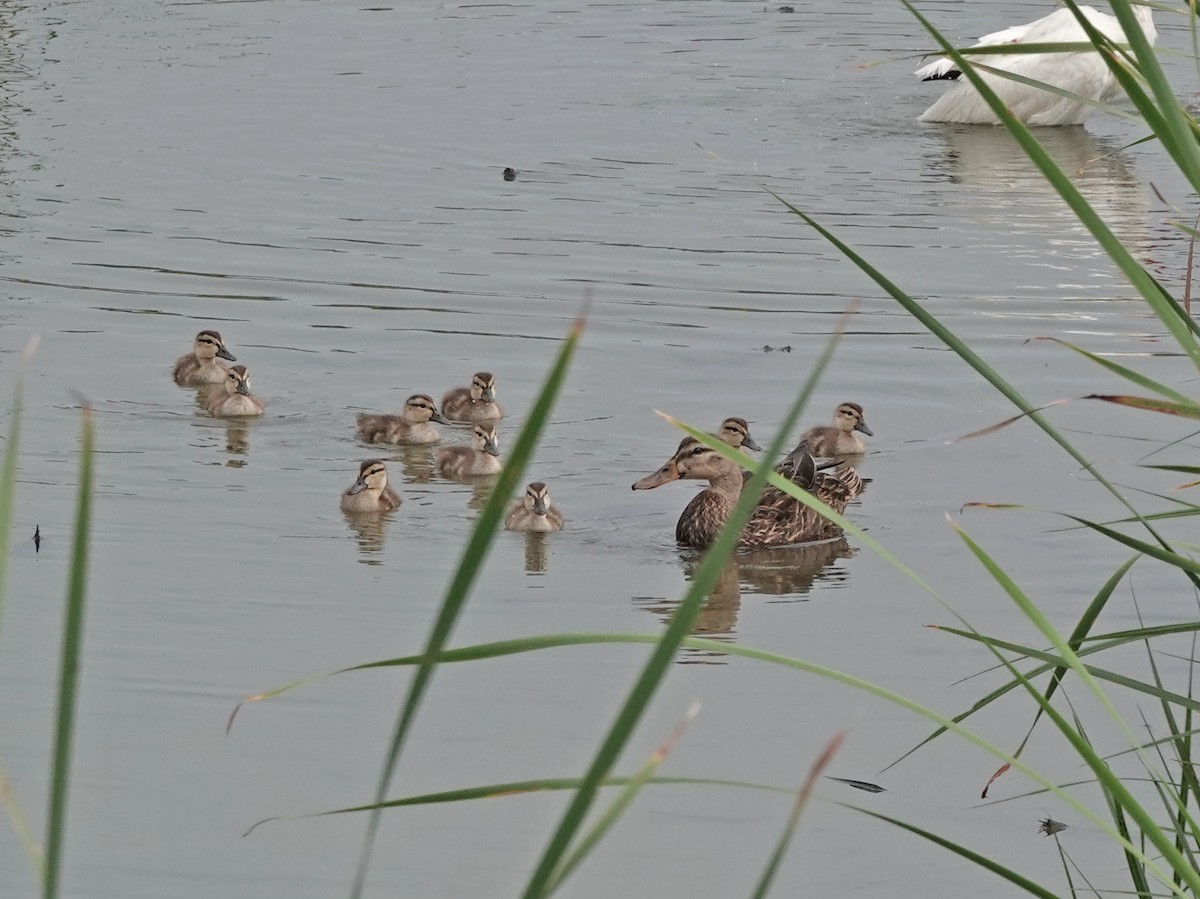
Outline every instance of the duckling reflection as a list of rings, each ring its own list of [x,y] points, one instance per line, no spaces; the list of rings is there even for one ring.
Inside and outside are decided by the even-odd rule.
[[[247,457],[249,453],[249,427],[245,419],[226,419],[225,423],[226,437],[225,452],[235,458],[231,458],[226,461],[226,467],[237,468],[245,467],[248,461]]]
[[[343,517],[354,536],[361,556],[359,560],[362,564],[377,565],[382,564],[382,560],[374,557],[383,554],[385,532],[392,516],[381,513],[365,513],[343,512]]]
[[[542,574],[548,571],[549,555],[549,540],[545,531],[526,531],[522,533],[525,542],[524,569],[527,574]]]
[[[433,447],[430,445],[398,446],[396,458],[400,465],[405,483],[423,484],[432,481],[436,472]]]

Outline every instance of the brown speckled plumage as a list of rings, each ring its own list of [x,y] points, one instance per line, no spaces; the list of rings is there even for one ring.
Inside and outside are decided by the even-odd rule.
[[[361,439],[369,443],[387,443],[397,445],[423,445],[437,442],[441,435],[429,422],[448,423],[429,396],[417,394],[409,397],[401,414],[397,415],[375,414],[359,414],[356,421],[356,429]]]
[[[704,548],[712,543],[734,508],[743,486],[742,472],[736,464],[692,438],[686,438],[672,458],[660,470],[634,483],[634,489],[652,489],[676,479],[697,479],[709,481],[709,486],[689,502],[677,522],[676,537],[680,543]],[[785,545],[826,539],[842,535],[841,528],[779,489],[768,485],[758,502],[738,541],[740,546],[749,548]],[[852,467],[846,466],[834,472],[817,471],[811,455],[803,443],[779,464],[775,471],[798,484],[841,514],[848,502],[861,491],[862,481]]]
[[[175,364],[173,370],[173,380],[181,386],[198,386],[223,383],[228,369],[216,359],[237,360],[225,347],[220,334],[213,330],[202,330],[195,338],[192,352],[180,357]]]
[[[470,386],[453,388],[442,397],[442,412],[449,419],[454,421],[475,422],[493,421],[504,416],[500,407],[495,401],[495,377],[489,372],[479,372],[474,375]]]

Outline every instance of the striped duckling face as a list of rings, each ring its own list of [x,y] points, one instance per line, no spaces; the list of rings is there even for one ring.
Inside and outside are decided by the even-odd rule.
[[[473,376],[470,391],[472,400],[478,402],[491,403],[495,402],[495,378],[491,372],[478,372]]]
[[[716,436],[725,443],[736,448],[743,448],[756,451],[761,451],[761,446],[756,443],[751,436],[748,423],[744,418],[730,417],[723,421]]]
[[[498,433],[494,425],[487,423],[480,423],[473,426],[472,441],[474,448],[478,451],[487,453],[493,456],[499,456]]]
[[[231,396],[235,394],[240,394],[244,396],[251,396],[251,384],[248,369],[243,365],[234,365],[228,371],[225,383],[227,393]]]
[[[196,337],[194,342],[193,351],[196,358],[202,361],[207,361],[218,358],[236,362],[236,358],[225,347],[220,334],[214,330],[202,330]]]
[[[527,486],[523,501],[525,509],[538,516],[545,516],[550,509],[550,497],[547,486],[541,482],[534,482]]]
[[[375,459],[365,461],[361,464],[359,474],[356,480],[346,492],[350,497],[366,491],[372,492],[377,495],[383,492],[387,488],[388,474],[383,461]]]
[[[834,424],[840,430],[847,432],[858,431],[872,437],[874,432],[866,425],[863,410],[861,406],[855,403],[846,402],[839,405],[835,413]]]
[[[433,399],[427,395],[416,394],[409,397],[405,404],[402,416],[405,422],[416,425],[433,421],[444,424],[449,424],[437,408]]]

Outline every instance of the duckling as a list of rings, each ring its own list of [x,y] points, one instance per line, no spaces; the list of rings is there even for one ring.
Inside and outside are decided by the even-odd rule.
[[[750,434],[748,422],[744,419],[737,417],[731,417],[724,420],[716,432],[710,432],[710,434],[725,443],[736,448],[744,448],[748,450],[761,451],[761,446],[754,441]],[[684,443],[695,438],[687,436],[679,443],[679,448],[683,447]]]
[[[436,461],[439,471],[448,476],[460,478],[475,476],[496,474],[501,470],[502,464],[499,459],[498,435],[494,425],[487,423],[478,423],[473,428],[472,447],[459,445],[444,447],[438,451]]]
[[[230,361],[236,361],[236,357],[228,352],[219,333],[214,330],[202,330],[195,338],[192,352],[180,357],[175,364],[173,371],[173,380],[181,386],[197,386],[224,383],[228,367],[217,361],[217,357]]]
[[[738,465],[693,438],[687,438],[672,458],[656,472],[633,483],[633,490],[652,489],[674,480],[691,479],[707,480],[710,485],[690,501],[677,522],[675,539],[682,544],[703,548],[711,544],[730,515],[743,487],[743,475]],[[841,536],[840,528],[785,492],[768,484],[741,534],[737,545],[748,548],[787,545]],[[777,472],[798,484],[838,512],[844,511],[847,502],[862,490],[862,481],[852,467],[844,466],[832,473],[817,470],[809,448],[803,443],[776,467]]]
[[[245,417],[262,415],[264,411],[264,404],[250,392],[250,377],[247,367],[239,364],[228,369],[225,380],[225,393],[219,393],[210,399],[207,405],[207,411],[212,415],[218,417]]]
[[[440,433],[428,422],[433,421],[444,424],[450,424],[438,410],[432,398],[427,395],[417,394],[409,397],[400,415],[382,415],[360,414],[357,418],[357,431],[361,439],[369,443],[379,442],[400,445],[421,445],[435,443],[440,439]]]
[[[442,397],[442,410],[446,418],[456,421],[475,422],[490,421],[503,417],[503,412],[495,401],[495,378],[490,372],[479,372],[474,375],[470,386],[453,388]]]
[[[800,444],[806,444],[813,455],[823,457],[862,454],[866,452],[866,444],[852,432],[858,431],[872,437],[874,432],[866,425],[862,406],[855,403],[845,402],[839,405],[835,412],[832,426],[819,426],[811,428],[800,437]]]
[[[551,503],[547,486],[539,481],[528,485],[523,499],[512,507],[505,520],[505,529],[517,531],[535,531],[542,532],[557,531],[562,529],[564,521],[561,511]]]
[[[362,462],[356,481],[342,493],[340,504],[342,511],[354,513],[391,511],[399,507],[401,499],[397,492],[388,485],[388,473],[382,460],[373,459]]]

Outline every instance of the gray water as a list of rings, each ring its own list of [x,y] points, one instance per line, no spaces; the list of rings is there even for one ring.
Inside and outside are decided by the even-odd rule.
[[[983,631],[1033,638],[944,521],[969,501],[1028,503],[1026,511],[966,511],[960,520],[1065,627],[1121,560],[1103,541],[1061,531],[1050,509],[1115,519],[1118,507],[1027,422],[962,444],[944,441],[1009,417],[1011,407],[766,191],[774,191],[829,226],[929,307],[1037,403],[1126,386],[1041,335],[1076,342],[1176,384],[1189,375],[1131,290],[1003,133],[919,124],[914,119],[941,88],[908,80],[928,37],[895,0],[796,4],[794,15],[754,2],[358,6],[340,3],[21,3],[0,1],[0,388],[7,388],[29,337],[42,337],[29,375],[8,599],[0,639],[0,763],[32,825],[40,831],[77,453],[76,391],[96,406],[99,491],[65,892],[82,898],[328,896],[345,893],[365,822],[360,815],[273,823],[241,838],[253,821],[361,803],[371,796],[406,675],[376,672],[342,676],[245,709],[228,738],[223,725],[240,697],[307,675],[419,650],[484,493],[431,475],[422,451],[386,455],[405,504],[379,531],[355,529],[336,502],[366,457],[351,428],[356,411],[396,411],[412,391],[438,395],[482,368],[496,372],[510,442],[569,324],[590,299],[588,330],[529,477],[549,482],[569,528],[537,544],[502,533],[453,640],[458,644],[572,630],[654,632],[684,593],[693,561],[672,539],[689,486],[632,494],[628,484],[661,464],[679,438],[654,408],[706,427],[742,414],[765,443],[847,307],[858,309],[805,421],[823,423],[839,400],[861,401],[876,435],[862,472],[873,482],[849,513]],[[722,655],[682,655],[621,765],[634,768],[698,698],[704,709],[660,772],[795,785],[835,730],[849,733],[830,774],[882,782],[890,791],[870,797],[829,784],[821,794],[915,820],[1061,887],[1058,853],[1035,830],[1045,813],[1076,823],[1052,798],[974,808],[993,759],[948,739],[879,774],[931,728],[910,714],[825,680]],[[955,713],[995,681],[953,682],[989,664],[973,645],[922,627],[952,617],[885,561],[852,541],[820,555],[778,553],[727,572],[698,629],[709,636],[832,665]],[[606,646],[553,651],[439,670],[391,792],[398,796],[498,781],[580,774],[646,655],[645,647]],[[788,797],[711,787],[649,788],[563,893],[573,896],[746,894],[787,817]],[[564,805],[563,794],[395,811],[384,818],[369,896],[500,896],[517,891]],[[882,824],[824,802],[811,807],[776,893],[856,897],[1010,895],[1000,882]],[[1181,289],[1187,244],[1171,223],[1188,192],[1153,144],[1121,149],[1144,132],[1124,119],[1098,118],[1087,127],[1039,134],[1117,233],[1171,289]],[[251,372],[268,414],[243,428],[210,420],[167,372],[200,328],[216,326]],[[1078,401],[1050,413],[1119,482],[1163,492],[1182,479],[1136,469],[1143,454],[1189,428]],[[955,38],[1046,13],[1045,3],[942,3],[924,9]],[[1107,886],[1120,880],[1120,860],[1086,824],[1063,836]],[[9,828],[0,828],[0,895],[31,895],[35,880]],[[984,735],[1015,746],[1029,715],[1015,702],[977,720]],[[1026,756],[1055,779],[1079,776],[1046,731]],[[1195,616],[1178,589],[1143,611],[1149,624]],[[1110,630],[1136,623],[1128,600],[1104,618]],[[1169,21],[1160,44],[1184,49],[1188,37]],[[1195,82],[1184,61],[1170,60],[1182,91]],[[1013,775],[997,791],[1012,796],[1028,786]],[[1155,460],[1187,461],[1192,442]]]

